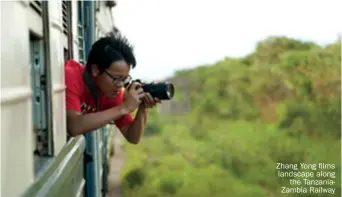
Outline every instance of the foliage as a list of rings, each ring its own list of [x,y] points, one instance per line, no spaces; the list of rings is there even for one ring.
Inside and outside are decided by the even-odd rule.
[[[177,72],[176,76],[188,80],[190,87],[190,98],[192,111],[181,117],[171,117],[159,115],[156,110],[148,120],[147,134],[139,145],[126,145],[127,162],[122,173],[123,195],[127,197],[224,197],[229,196],[244,197],[313,196],[341,196],[341,145],[341,83],[340,79],[341,41],[322,47],[310,42],[304,42],[284,37],[270,37],[258,43],[255,52],[243,58],[227,58],[212,65]],[[275,165],[279,163],[320,163],[335,164],[336,169],[326,170],[335,172],[334,185],[328,186],[336,189],[334,194],[310,193],[305,194],[295,193],[281,194],[281,187],[290,187],[289,178],[278,178]],[[302,184],[300,187],[309,187]]]

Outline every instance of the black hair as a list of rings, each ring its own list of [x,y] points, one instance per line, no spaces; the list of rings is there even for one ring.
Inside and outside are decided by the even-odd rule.
[[[123,60],[129,65],[133,68],[136,66],[136,61],[133,50],[133,46],[128,42],[127,38],[120,34],[115,35],[115,36],[106,34],[108,35],[103,37],[98,40],[93,44],[89,54],[86,66],[87,71],[91,71],[91,65],[96,64],[101,74],[105,70],[114,62]]]

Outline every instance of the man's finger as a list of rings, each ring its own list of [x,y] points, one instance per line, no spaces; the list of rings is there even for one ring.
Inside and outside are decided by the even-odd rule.
[[[141,84],[137,82],[134,82],[132,83],[130,88],[134,90],[136,90],[138,86],[141,86]]]
[[[141,94],[144,93],[143,89],[141,88],[137,89],[136,92],[137,94]]]
[[[132,87],[132,83],[129,83],[125,88],[126,91],[130,91],[130,90]]]
[[[161,100],[155,97],[154,99],[156,103],[161,103]]]
[[[147,93],[145,97],[149,104],[152,105],[155,103],[155,102],[152,96],[148,93]]]
[[[146,106],[149,108],[152,104],[149,98],[148,93],[147,93],[144,98]]]
[[[144,100],[142,99],[144,98],[146,94],[143,92],[139,94],[138,93],[138,97],[140,100]]]

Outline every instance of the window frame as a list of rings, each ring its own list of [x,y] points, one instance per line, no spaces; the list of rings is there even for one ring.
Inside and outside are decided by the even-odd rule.
[[[86,58],[85,49],[85,37],[84,39],[85,34],[84,30],[85,26],[85,16],[83,11],[84,9],[84,1],[78,1],[77,8],[77,14],[78,18],[77,23],[77,29],[78,47],[78,59],[80,63],[84,65],[86,63],[85,56]]]
[[[30,20],[28,29],[29,37],[29,47],[31,71],[32,102],[32,111],[33,133],[35,141],[34,160],[34,174],[36,179],[43,172],[46,167],[52,160],[54,156],[54,142],[53,127],[52,84],[52,80],[50,60],[50,30],[48,1],[29,1],[30,9],[28,9],[28,15],[33,17],[34,20]]]
[[[62,19],[63,37],[63,41],[62,39],[64,54],[64,61],[68,60],[69,59],[73,59],[74,57],[73,48],[73,38],[72,19],[72,1],[61,0],[62,15]]]

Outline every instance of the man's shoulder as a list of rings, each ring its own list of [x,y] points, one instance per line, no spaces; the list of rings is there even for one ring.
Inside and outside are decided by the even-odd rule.
[[[72,59],[68,60],[67,60],[64,65],[65,71],[65,73],[73,73],[75,74],[82,73],[85,68],[85,66],[78,62]]]
[[[67,60],[65,63],[64,67],[65,77],[68,80],[80,80],[84,70],[85,70],[85,66],[81,64],[74,60]]]
[[[64,68],[65,80],[65,84],[70,91],[77,92],[82,92],[83,86],[83,72],[85,68],[83,65],[74,60],[67,60],[65,63]]]

